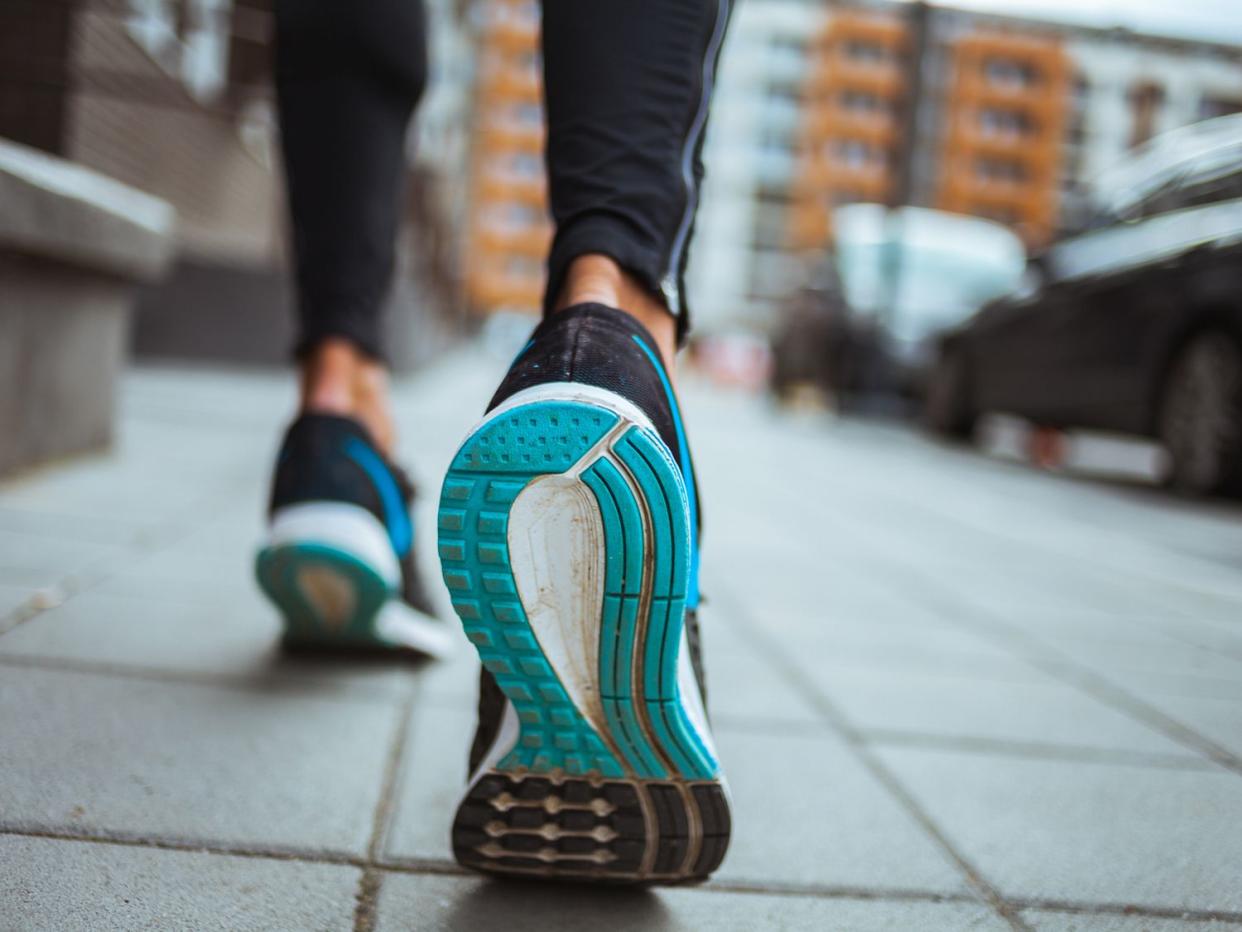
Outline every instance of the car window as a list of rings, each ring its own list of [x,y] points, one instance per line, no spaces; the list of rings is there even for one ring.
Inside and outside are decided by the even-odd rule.
[[[1210,170],[1197,173],[1186,181],[1179,195],[1180,207],[1192,207],[1242,198],[1242,152],[1239,151],[1237,159],[1215,166]]]
[[[1231,122],[1183,147],[1170,145],[1173,140],[1154,140],[1133,156],[1117,166],[1099,180],[1088,229],[1097,229],[1123,222],[1145,219],[1187,207],[1236,198],[1242,172],[1242,122]]]

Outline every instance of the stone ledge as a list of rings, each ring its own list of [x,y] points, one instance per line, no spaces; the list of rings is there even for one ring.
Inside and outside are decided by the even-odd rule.
[[[58,457],[106,446],[112,437],[116,378],[125,358],[131,312],[139,285],[159,278],[170,264],[174,248],[175,213],[170,204],[67,161],[0,139],[0,439],[0,474]]]
[[[167,268],[172,256],[175,210],[165,201],[87,169],[26,146],[0,139],[0,249],[50,259],[131,280],[146,281],[159,277]]]

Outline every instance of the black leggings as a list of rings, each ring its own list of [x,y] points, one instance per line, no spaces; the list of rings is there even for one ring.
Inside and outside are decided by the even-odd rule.
[[[542,14],[550,207],[556,229],[549,257],[545,311],[556,298],[571,260],[588,252],[608,255],[636,277],[676,315],[683,336],[690,320],[682,283],[702,175],[701,148],[716,63],[732,0],[544,0]],[[378,313],[392,274],[407,124],[426,79],[425,19],[420,0],[278,0],[276,79],[286,175],[292,222],[301,326],[298,353],[329,337],[346,337],[371,356],[383,358]]]

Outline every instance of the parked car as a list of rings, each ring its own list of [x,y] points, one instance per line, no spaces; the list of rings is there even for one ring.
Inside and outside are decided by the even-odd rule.
[[[1168,483],[1183,490],[1204,494],[1238,490],[1242,483],[1242,115],[1200,123],[1155,139],[1100,181],[1089,226],[1032,259],[1020,289],[987,305],[967,323],[942,335],[925,402],[926,422],[940,434],[966,437],[982,412],[1008,412],[1049,427],[1098,429],[1154,437],[1168,450]]]
[[[1005,226],[986,219],[924,208],[906,207],[891,211],[879,204],[859,203],[836,208],[833,212],[834,247],[833,258],[847,311],[842,322],[848,332],[841,342],[849,347],[855,384],[841,386],[844,391],[917,395],[935,356],[935,335],[965,320],[985,302],[1012,290],[1022,277],[1026,253],[1019,238]]]

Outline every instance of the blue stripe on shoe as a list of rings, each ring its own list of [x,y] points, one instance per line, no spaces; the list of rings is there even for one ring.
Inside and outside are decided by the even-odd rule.
[[[382,458],[363,441],[355,437],[350,437],[344,443],[344,453],[365,471],[378,492],[385,515],[385,525],[394,549],[399,557],[404,556],[413,544],[413,526],[397,481]]]
[[[696,609],[699,603],[699,569],[698,518],[696,492],[692,463],[681,417],[678,402],[662,363],[642,339],[634,334],[633,339],[648,357],[661,380],[673,414],[675,431],[679,449],[678,458],[683,467],[690,517],[691,566],[686,597],[686,609]]]

